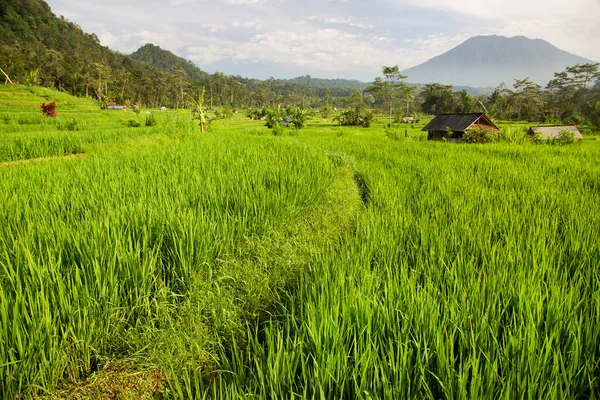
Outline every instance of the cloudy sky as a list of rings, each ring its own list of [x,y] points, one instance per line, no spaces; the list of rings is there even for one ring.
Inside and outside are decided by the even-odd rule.
[[[378,75],[382,65],[398,65],[403,69],[419,64],[459,44],[471,36],[495,34],[509,36],[522,35],[546,40],[562,49],[593,60],[600,60],[600,0],[309,0],[46,0],[56,14],[78,24],[88,33],[96,33],[102,44],[124,53],[130,53],[146,43],[156,44],[198,64],[203,70],[259,78],[287,78],[309,74],[314,77],[370,80]]]

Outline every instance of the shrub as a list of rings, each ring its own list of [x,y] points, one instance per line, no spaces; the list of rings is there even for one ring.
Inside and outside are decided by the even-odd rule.
[[[39,86],[40,82],[39,73],[36,71],[31,71],[25,75],[23,79],[23,83],[27,86]]]
[[[57,116],[56,108],[57,108],[56,102],[52,102],[47,104],[42,102],[41,107],[42,113],[44,117],[53,117]]]
[[[140,127],[142,124],[138,120],[130,119],[129,119],[126,124],[130,127]]]
[[[535,132],[530,138],[533,143],[538,144],[544,143],[546,141],[544,138],[543,134],[540,132]]]
[[[266,109],[262,108],[264,109],[252,109],[248,111],[247,116],[252,120],[259,120],[264,118],[266,114]]]
[[[328,119],[330,118],[333,112],[332,108],[328,105],[327,105],[323,107],[321,111],[321,114],[323,118]]]
[[[291,118],[291,122],[296,129],[300,129],[304,128],[308,119],[311,115],[311,112],[307,109],[302,108],[298,107],[293,107],[287,110],[287,115]]]
[[[480,128],[481,127],[477,127],[466,130],[463,136],[463,141],[467,143],[487,143],[496,141],[498,138],[498,134],[494,131],[490,129]]]
[[[383,129],[385,129],[385,133],[388,138],[394,140],[399,140],[400,137],[399,130],[392,127],[387,127],[387,126]]]
[[[266,109],[265,119],[266,123],[265,124],[268,128],[272,128],[285,118],[286,114],[285,110],[279,105],[272,109]]]
[[[77,131],[81,130],[81,128],[79,120],[75,118],[72,118],[72,119],[64,121],[63,120],[59,120],[57,124],[57,129],[61,131]]]
[[[559,133],[558,137],[554,140],[554,142],[560,145],[565,145],[574,144],[578,142],[578,140],[575,135],[575,133],[569,130],[564,129],[559,132]]]
[[[335,121],[339,121],[340,125],[353,126],[369,127],[374,119],[374,113],[368,109],[359,106],[353,109],[348,110],[344,111],[334,118]]]
[[[150,126],[155,126],[157,123],[156,117],[154,115],[150,114],[151,115],[146,115],[145,122],[145,126],[152,127]]]
[[[283,125],[276,123],[276,124],[272,126],[273,135],[276,136],[280,136],[284,135],[285,131]]]
[[[228,105],[222,106],[222,110],[218,110],[218,108],[215,112],[216,118],[221,119],[228,119],[233,117],[234,113],[232,107]]]

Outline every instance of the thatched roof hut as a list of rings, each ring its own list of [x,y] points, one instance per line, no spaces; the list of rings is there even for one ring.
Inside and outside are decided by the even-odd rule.
[[[428,132],[428,140],[445,139],[460,141],[467,130],[477,128],[498,132],[499,128],[495,125],[489,117],[483,113],[470,113],[466,114],[444,114],[438,115],[421,130]]]
[[[554,126],[539,126],[531,127],[528,131],[529,136],[540,136],[542,140],[558,139],[561,135],[561,131],[567,131],[572,132],[575,138],[580,140],[584,138],[576,126],[572,125],[556,125]]]

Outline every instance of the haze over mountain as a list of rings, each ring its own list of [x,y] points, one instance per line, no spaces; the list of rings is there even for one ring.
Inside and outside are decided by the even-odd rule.
[[[511,86],[515,78],[521,79],[527,77],[544,87],[556,72],[562,72],[567,66],[595,62],[562,50],[541,39],[530,39],[523,36],[508,37],[492,35],[493,36],[477,36],[469,39],[458,46],[417,66],[404,70],[403,74],[408,75],[408,82],[421,83],[428,83],[435,82],[447,84],[477,87],[495,87],[504,82],[507,86]]]

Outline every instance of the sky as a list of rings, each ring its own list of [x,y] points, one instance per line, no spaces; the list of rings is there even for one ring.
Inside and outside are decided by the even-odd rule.
[[[380,74],[382,65],[397,65],[402,69],[417,65],[458,45],[470,37],[480,35],[524,36],[543,39],[564,50],[600,62],[600,0],[451,0],[126,0],[46,0],[54,13],[80,25],[85,32],[96,34],[102,44],[125,54],[131,53],[146,43],[152,43],[194,62],[203,70],[255,78],[289,78],[306,75],[322,78],[342,78],[369,81]]]

